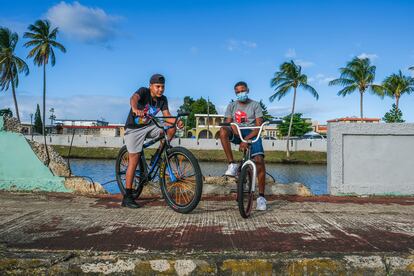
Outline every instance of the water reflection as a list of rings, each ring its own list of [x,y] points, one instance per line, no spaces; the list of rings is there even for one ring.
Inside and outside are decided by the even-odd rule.
[[[273,164],[266,164],[267,172],[271,174],[276,180],[279,183],[288,183],[299,182],[304,184],[309,187],[314,194],[327,194],[327,174],[325,165],[295,165]],[[92,177],[96,181],[100,183],[105,183],[115,179],[115,160],[76,159],[71,159],[71,167],[74,174],[79,175]],[[218,176],[223,174],[226,168],[226,164],[214,162],[200,162],[200,166],[204,175],[207,176]],[[115,181],[104,185],[105,188],[111,193],[119,193],[119,190]]]

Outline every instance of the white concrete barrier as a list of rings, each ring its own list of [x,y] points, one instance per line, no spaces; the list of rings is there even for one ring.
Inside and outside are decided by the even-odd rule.
[[[327,158],[328,164],[327,168],[328,178],[328,190],[332,195],[351,194],[365,195],[378,194],[414,195],[414,124],[386,124],[328,123],[328,153]]]
[[[124,137],[100,137],[89,135],[75,135],[73,138],[73,147],[108,147],[119,148],[124,145]],[[208,150],[222,150],[222,148],[220,140],[212,139],[205,139],[177,138],[172,141],[172,144],[176,146],[180,145],[189,149]],[[327,146],[327,140],[291,140],[291,151],[313,151],[326,152]],[[71,146],[72,135],[47,135],[47,143],[51,145]],[[286,151],[286,140],[263,140],[263,146],[265,151]],[[40,143],[43,143],[43,136],[33,136],[33,140]],[[238,149],[238,146],[232,145],[233,150]],[[27,139],[31,140],[31,135],[26,135]],[[150,146],[155,148],[157,144]]]

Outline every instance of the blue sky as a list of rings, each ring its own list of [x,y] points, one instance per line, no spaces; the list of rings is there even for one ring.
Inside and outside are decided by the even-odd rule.
[[[0,24],[17,32],[20,36],[17,54],[24,58],[29,50],[23,48],[23,34],[29,24],[40,18],[47,18],[60,29],[58,40],[66,46],[67,54],[57,53],[57,66],[47,68],[47,108],[54,107],[57,118],[104,119],[114,123],[124,123],[129,107],[129,97],[138,87],[147,85],[150,75],[159,71],[167,77],[166,91],[172,112],[176,110],[186,94],[195,98],[208,96],[221,112],[233,97],[233,84],[242,79],[250,85],[251,97],[258,100],[263,99],[272,115],[281,116],[289,114],[293,93],[280,101],[270,103],[268,99],[271,94],[270,79],[281,63],[292,59],[303,66],[303,72],[308,75],[310,84],[316,88],[320,96],[319,102],[314,99],[305,91],[299,91],[297,111],[322,123],[331,118],[359,115],[359,97],[358,92],[344,98],[335,95],[340,87],[329,87],[326,82],[338,76],[338,69],[353,57],[362,55],[370,57],[377,68],[376,82],[380,82],[388,75],[401,69],[406,74],[413,74],[406,69],[414,64],[413,1],[351,1],[217,1],[213,0],[183,1],[16,1],[0,0]],[[42,83],[42,73],[29,59],[30,76],[20,76],[20,85],[17,90],[23,121],[30,120],[29,114],[34,113],[36,103],[41,103]],[[382,117],[394,101],[367,94],[364,99],[364,116],[369,117]],[[407,122],[414,122],[414,95],[402,96],[400,106]],[[0,93],[0,108],[12,106],[11,92]]]

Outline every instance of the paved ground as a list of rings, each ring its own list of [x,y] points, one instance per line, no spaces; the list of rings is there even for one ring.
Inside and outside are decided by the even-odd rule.
[[[376,255],[381,254],[392,256],[414,255],[414,197],[387,198],[325,197],[300,197],[290,196],[270,198],[268,212],[254,212],[250,219],[242,219],[239,214],[236,203],[232,197],[216,197],[204,198],[197,209],[191,214],[183,215],[175,212],[168,208],[161,199],[147,199],[139,201],[145,207],[134,210],[119,207],[120,198],[115,196],[85,197],[68,194],[36,193],[20,193],[0,192],[0,242],[8,251],[29,250],[86,250],[100,252],[150,253],[154,252],[184,254],[229,252],[227,254],[263,256],[281,253],[299,254],[311,254],[321,256],[340,254]]]

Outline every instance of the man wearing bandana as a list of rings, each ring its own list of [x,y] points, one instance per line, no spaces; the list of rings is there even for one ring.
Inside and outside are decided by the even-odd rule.
[[[228,123],[234,122],[241,126],[260,126],[263,122],[263,113],[259,102],[253,100],[248,98],[249,89],[246,82],[241,81],[235,84],[234,89],[236,96],[236,100],[230,103],[227,107],[225,114],[225,122]],[[234,144],[240,144],[240,151],[246,151],[248,144],[241,141],[236,127],[232,126],[233,127],[221,127],[220,132],[220,140],[227,158],[228,164],[228,168],[224,175],[231,176],[236,176],[239,166],[234,160],[231,148],[230,142]],[[259,196],[257,199],[256,209],[262,211],[266,210],[266,202],[264,194],[265,188],[265,174],[264,152],[261,137],[256,142],[251,145],[251,155],[256,164],[259,189]],[[250,130],[246,129],[240,131],[245,141],[253,140],[258,136],[259,129]]]
[[[165,87],[165,77],[159,74],[154,74],[150,79],[149,87],[142,87],[131,96],[130,103],[131,108],[125,126],[125,143],[128,153],[128,166],[126,174],[126,192],[121,203],[123,207],[136,208],[140,207],[135,201],[132,196],[132,185],[135,173],[140,157],[144,142],[146,138],[155,138],[164,135],[164,131],[159,128],[149,119],[147,115],[156,116],[160,110],[163,116],[171,116],[169,111],[167,98],[163,95]],[[166,132],[169,139],[172,139],[176,131],[176,128],[169,128]],[[165,124],[174,124],[175,119],[165,119]],[[183,127],[183,122],[179,120],[177,124],[178,129]]]

